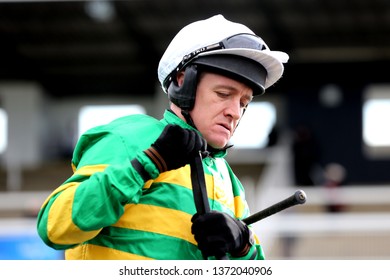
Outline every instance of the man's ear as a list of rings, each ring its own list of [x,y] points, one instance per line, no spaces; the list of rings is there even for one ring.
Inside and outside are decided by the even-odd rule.
[[[183,70],[179,72],[176,76],[176,80],[172,81],[168,88],[167,93],[170,100],[179,107],[184,110],[191,111],[194,105],[197,85],[197,65],[190,65]]]
[[[184,71],[179,71],[181,72],[178,72],[176,76],[177,84],[179,87],[182,86],[182,85],[184,81],[184,77],[185,73]]]

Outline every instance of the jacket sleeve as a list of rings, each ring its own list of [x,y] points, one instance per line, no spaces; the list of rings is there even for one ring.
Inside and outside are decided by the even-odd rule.
[[[123,140],[119,135],[108,133],[85,135],[81,137],[75,149],[72,163],[74,174],[54,191],[43,204],[37,218],[37,229],[40,236],[47,245],[53,248],[63,250],[77,245],[95,237],[103,227],[113,224],[118,221],[124,211],[125,203],[136,203],[142,193],[142,188],[145,183],[140,175],[131,164],[131,158],[138,157],[142,163],[148,160],[141,151],[138,155],[133,152],[138,149],[134,147],[133,151],[125,145]]]

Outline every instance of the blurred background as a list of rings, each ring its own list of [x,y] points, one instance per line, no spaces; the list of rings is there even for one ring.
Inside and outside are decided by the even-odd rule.
[[[228,19],[245,24],[264,39],[271,49],[287,52],[290,56],[283,78],[251,104],[234,137],[228,159],[245,186],[252,213],[261,210],[301,189],[307,193],[307,202],[260,221],[254,225],[264,247],[267,259],[390,259],[390,82],[390,0],[224,0],[190,1],[168,0],[90,1],[58,1],[10,0],[0,2],[0,259],[62,259],[63,253],[46,247],[36,235],[36,213],[47,196],[71,174],[70,162],[73,148],[80,134],[90,127],[104,123],[124,114],[145,113],[160,119],[168,102],[157,81],[157,67],[160,57],[175,34],[187,23],[221,13]]]

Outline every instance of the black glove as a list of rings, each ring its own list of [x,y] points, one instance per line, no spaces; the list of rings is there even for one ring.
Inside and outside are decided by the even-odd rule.
[[[189,163],[201,150],[203,154],[206,150],[206,142],[196,131],[182,128],[177,125],[167,125],[159,137],[151,146],[151,147],[144,151],[154,163],[161,173],[162,172],[179,168]]]
[[[249,241],[249,234],[250,236],[249,228],[242,222],[225,213],[216,211],[212,211],[202,215],[195,214],[191,220],[193,224],[191,230],[194,235],[194,237],[198,244],[198,248],[201,250],[204,257],[214,256],[218,257],[223,256],[227,253],[229,253],[233,256],[239,257],[247,254],[250,248]]]

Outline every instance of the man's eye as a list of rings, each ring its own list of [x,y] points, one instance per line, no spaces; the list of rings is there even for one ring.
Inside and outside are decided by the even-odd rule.
[[[248,107],[249,103],[250,105],[251,100],[246,99],[241,102],[241,107],[245,107],[244,108]]]
[[[222,92],[217,92],[217,95],[222,98],[228,97],[230,95],[228,93]]]

